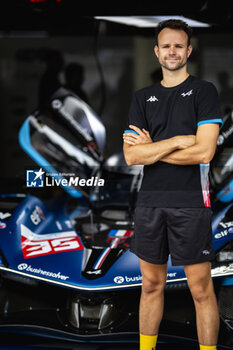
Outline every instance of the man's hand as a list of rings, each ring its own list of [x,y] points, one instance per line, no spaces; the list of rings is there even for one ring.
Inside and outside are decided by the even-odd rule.
[[[139,128],[133,125],[128,126],[137,133],[127,133],[127,132],[123,134],[123,138],[124,142],[130,145],[142,144],[151,143],[153,142],[148,131],[143,128],[142,130]]]

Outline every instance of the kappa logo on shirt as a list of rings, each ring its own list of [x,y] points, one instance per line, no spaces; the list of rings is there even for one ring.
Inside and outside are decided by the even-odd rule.
[[[191,90],[185,93],[182,93],[181,95],[182,97],[191,96],[189,95],[193,94],[193,89],[191,89]]]
[[[157,98],[154,96],[149,96],[151,97],[147,99],[147,102],[152,102],[159,101],[158,98]]]

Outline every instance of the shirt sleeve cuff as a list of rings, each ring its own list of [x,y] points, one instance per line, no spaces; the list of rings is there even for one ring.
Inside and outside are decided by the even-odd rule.
[[[135,131],[130,129],[128,130],[124,130],[124,133],[134,133],[138,135],[140,135]]]
[[[215,119],[211,119],[200,121],[197,123],[197,126],[199,126],[203,124],[212,123],[219,123],[221,126],[223,123],[223,122],[221,118],[217,118]]]

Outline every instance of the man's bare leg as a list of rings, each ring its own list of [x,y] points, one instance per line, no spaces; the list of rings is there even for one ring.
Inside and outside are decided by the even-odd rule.
[[[189,287],[194,301],[196,312],[196,317],[197,329],[199,344],[209,346],[217,344],[219,328],[219,314],[217,302],[212,280],[211,275],[211,266],[209,262],[205,262],[200,264],[188,265],[184,267],[188,282]]]
[[[142,273],[143,281],[141,295],[139,313],[139,322],[140,334],[149,335],[158,335],[159,327],[163,315],[164,303],[164,288],[166,283],[167,275],[167,265],[157,265],[149,263],[143,260],[139,259],[141,272]]]

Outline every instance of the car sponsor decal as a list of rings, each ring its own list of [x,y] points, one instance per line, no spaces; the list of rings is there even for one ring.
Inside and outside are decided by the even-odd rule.
[[[142,276],[140,275],[131,277],[127,276],[116,276],[113,280],[115,283],[120,284],[124,283],[124,282],[128,283],[135,282],[142,282]]]
[[[132,276],[128,276],[124,275],[126,276],[118,276],[114,277],[113,281],[117,284],[128,283],[142,282],[142,275]],[[167,278],[175,278],[177,274],[176,272],[172,273],[167,273]]]
[[[83,250],[83,246],[75,231],[68,231],[55,233],[45,234],[39,234],[33,233],[30,229],[23,225],[21,225],[21,244],[23,255],[25,259],[35,257],[57,253],[76,250]]]
[[[220,222],[218,226],[218,229],[221,231],[216,232],[214,236],[215,239],[220,239],[225,237],[229,235],[227,234],[232,234],[233,232],[233,222],[231,221],[227,222]]]
[[[0,221],[0,229],[2,229],[6,228],[6,224],[4,222]]]
[[[224,265],[217,267],[213,268],[211,271],[211,275],[214,276],[218,276],[227,275],[229,273],[233,274],[233,263],[232,263],[228,265]]]
[[[11,213],[7,212],[6,213],[0,212],[0,220],[4,220],[8,219],[11,215]]]
[[[42,220],[45,220],[45,218],[44,214],[42,210],[39,206],[36,206],[34,210],[33,211],[30,216],[31,220],[32,221],[35,226],[36,224],[36,226],[40,224]]]
[[[50,277],[58,279],[65,280],[69,279],[69,276],[67,276],[60,273],[62,272],[53,272],[41,269],[41,268],[36,267],[36,268],[29,265],[25,263],[22,263],[17,266],[17,268],[21,271],[26,271],[26,272],[39,274],[48,277]]]

